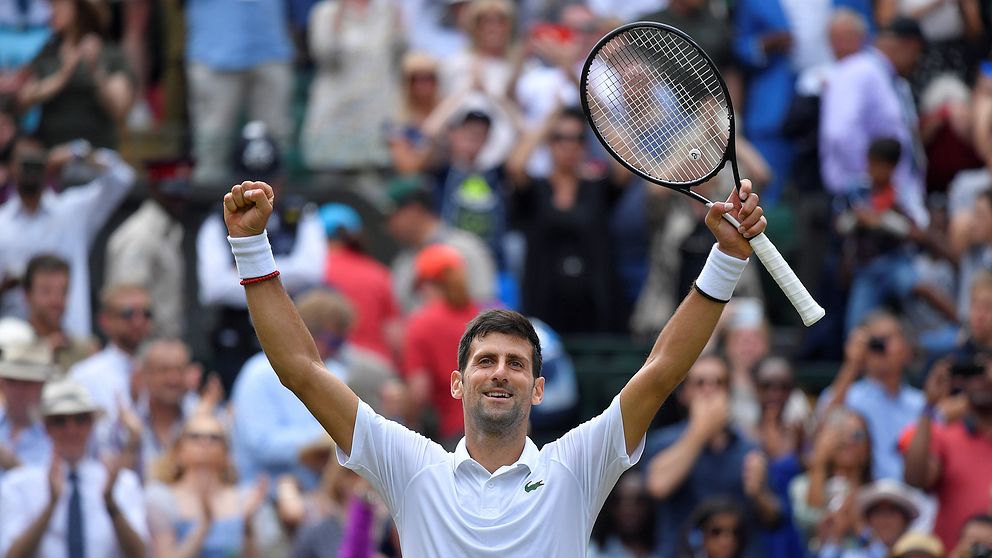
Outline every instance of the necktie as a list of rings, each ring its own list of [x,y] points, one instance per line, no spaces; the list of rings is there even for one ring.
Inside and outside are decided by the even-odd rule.
[[[68,521],[67,540],[68,558],[85,558],[82,505],[77,472],[74,468],[69,474],[70,488],[70,496],[68,508]]]

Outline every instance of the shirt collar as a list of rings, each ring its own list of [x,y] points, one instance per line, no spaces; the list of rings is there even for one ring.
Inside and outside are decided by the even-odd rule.
[[[12,205],[14,214],[23,217],[33,217],[50,211],[56,200],[56,195],[51,190],[45,189],[42,194],[39,203],[38,210],[34,213],[28,213],[23,204],[20,196],[15,191],[8,202]]]
[[[537,468],[539,456],[539,451],[533,441],[528,437],[526,437],[523,452],[516,462],[510,465],[502,467],[495,472],[493,476],[497,475],[504,471],[511,470],[523,466],[532,472]],[[472,458],[467,449],[466,439],[464,436],[458,443],[453,454],[453,462],[454,470],[457,471],[463,464],[468,462],[475,463],[481,468],[482,466]]]

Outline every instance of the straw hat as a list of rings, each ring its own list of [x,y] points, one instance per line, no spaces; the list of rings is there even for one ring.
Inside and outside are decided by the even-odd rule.
[[[865,515],[873,507],[883,502],[894,505],[902,510],[912,522],[919,516],[919,509],[913,498],[910,488],[901,482],[889,479],[883,479],[871,483],[860,491],[857,497],[857,503],[860,514]]]

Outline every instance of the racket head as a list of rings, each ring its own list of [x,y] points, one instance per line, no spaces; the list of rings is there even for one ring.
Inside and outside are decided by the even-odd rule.
[[[710,57],[685,33],[669,25],[653,22],[635,22],[617,28],[602,38],[590,52],[583,66],[580,81],[580,97],[583,111],[596,136],[609,153],[633,173],[651,182],[677,190],[706,203],[707,199],[689,189],[714,177],[730,159],[734,170],[735,186],[739,181],[735,157],[735,123],[733,107],[725,81]]]

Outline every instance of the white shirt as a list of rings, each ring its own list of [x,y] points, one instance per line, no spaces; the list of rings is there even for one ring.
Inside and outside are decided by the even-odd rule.
[[[798,73],[809,68],[831,62],[832,57],[828,34],[829,23],[833,8],[831,0],[781,0],[781,5],[790,24],[790,30],[794,40],[791,52],[791,60],[793,69]]]
[[[133,409],[131,398],[131,378],[134,365],[133,357],[129,355],[112,343],[108,343],[104,349],[90,357],[79,362],[69,369],[68,374],[70,378],[85,387],[96,404],[100,406],[105,413],[101,422],[112,422],[116,419],[118,399],[129,409]]]
[[[196,243],[200,302],[204,304],[218,304],[247,309],[247,302],[227,237],[226,227],[221,216],[215,213],[207,217],[199,231]],[[324,261],[326,257],[326,239],[321,221],[315,210],[308,205],[299,221],[295,243],[291,252],[284,256],[275,256],[276,267],[280,272],[280,280],[290,294],[295,294],[320,283],[324,269]],[[268,224],[271,235],[272,226],[278,226],[278,214],[274,213]]]
[[[134,171],[114,151],[98,150],[96,160],[107,167],[104,174],[85,186],[73,187],[59,194],[48,190],[43,193],[38,211],[29,214],[22,205],[20,197],[16,195],[0,207],[0,275],[6,274],[22,275],[30,258],[42,253],[53,253],[67,260],[70,266],[70,278],[67,306],[63,324],[69,335],[85,338],[91,336],[89,252],[95,238],[130,190],[134,182]],[[0,314],[27,318],[27,305],[21,288],[6,294],[0,307]]]
[[[368,480],[384,498],[397,525],[404,555],[486,558],[584,556],[594,522],[604,502],[620,475],[638,461],[644,449],[644,438],[630,457],[627,453],[618,396],[604,413],[576,428],[539,450],[528,437],[521,457],[512,465],[504,466],[491,474],[468,455],[464,438],[453,453],[446,452],[440,445],[374,413],[365,402],[359,404],[350,458],[338,449],[338,461]]]
[[[957,2],[943,2],[942,4],[929,12],[918,21],[924,36],[930,41],[941,41],[963,38],[965,29],[960,7]],[[934,3],[934,0],[900,0],[899,5],[900,14],[908,16],[912,11]]]
[[[5,555],[15,541],[43,511],[50,498],[47,464],[43,466],[24,466],[7,473],[0,484],[0,555]],[[77,467],[82,509],[86,558],[111,558],[123,555],[117,541],[111,518],[107,512],[103,496],[108,474],[104,465],[94,460],[84,460]],[[120,470],[113,492],[116,504],[134,531],[147,543],[149,539],[143,491],[137,477],[131,470]],[[68,505],[71,493],[71,485],[68,479],[68,464],[63,464],[65,484],[36,553],[37,558],[65,558],[67,554]]]

